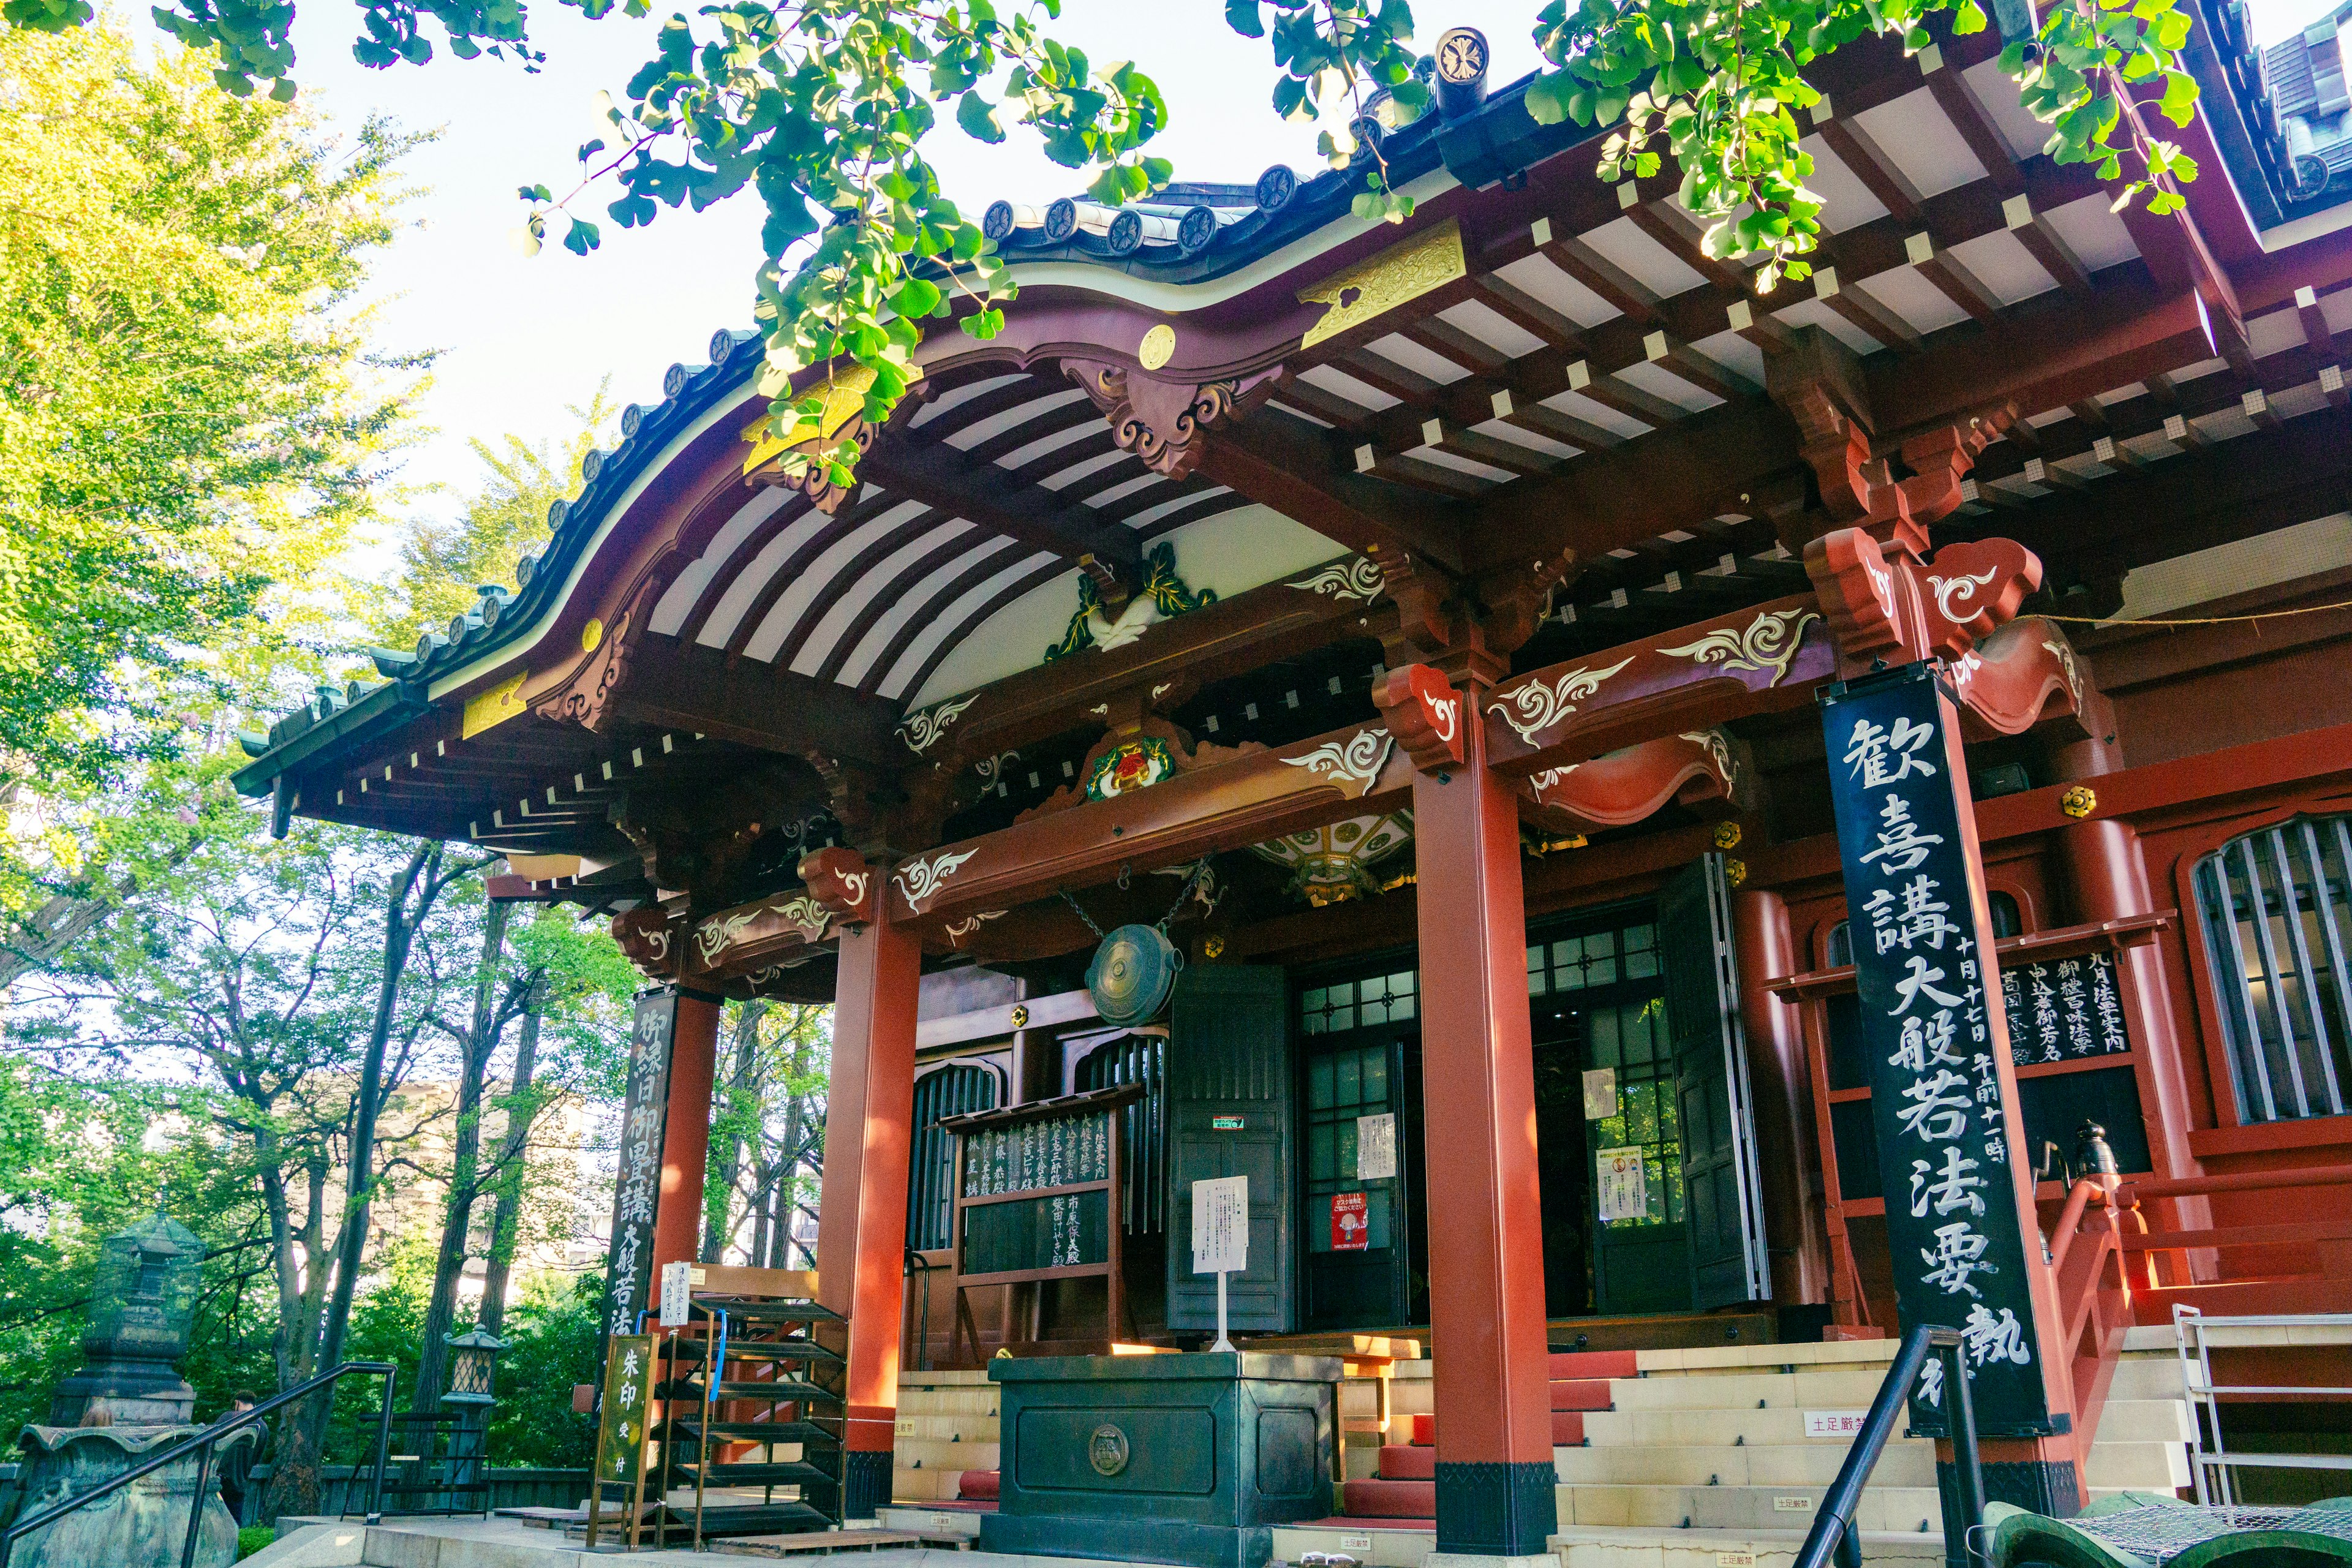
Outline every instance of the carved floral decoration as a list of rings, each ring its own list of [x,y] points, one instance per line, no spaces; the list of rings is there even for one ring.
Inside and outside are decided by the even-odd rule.
[[[898,736],[919,756],[924,754],[943,737],[954,721],[978,700],[976,692],[909,713],[897,727]]]
[[[1312,593],[1341,602],[1360,601],[1370,605],[1384,590],[1384,574],[1381,566],[1370,555],[1358,554],[1325,566],[1300,579],[1289,581],[1283,584],[1291,589]]]
[[[1288,765],[1305,768],[1338,785],[1343,792],[1360,798],[1370,792],[1381,775],[1397,742],[1385,728],[1373,727],[1361,730],[1347,740],[1326,742],[1303,756],[1282,759]]]
[[[1581,666],[1547,681],[1527,681],[1504,689],[1501,700],[1489,705],[1488,711],[1499,717],[1524,741],[1533,744],[1535,735],[1577,711],[1577,705],[1596,694],[1609,679],[1633,662],[1632,656],[1602,669]]]
[[[1721,666],[1725,672],[1770,670],[1772,685],[1783,680],[1801,647],[1805,626],[1822,618],[1812,611],[1796,608],[1760,613],[1743,627],[1717,627],[1687,645],[1660,647],[1661,655],[1692,659],[1695,663]]]

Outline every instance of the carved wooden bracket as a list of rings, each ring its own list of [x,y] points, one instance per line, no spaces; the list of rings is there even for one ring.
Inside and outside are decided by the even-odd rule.
[[[598,628],[595,645],[583,650],[582,661],[561,685],[541,696],[533,704],[534,714],[547,721],[577,724],[602,733],[614,720],[614,699],[628,679],[643,627],[660,584],[648,580],[608,626]]]
[[[1417,664],[1389,670],[1371,694],[1388,729],[1421,772],[1433,773],[1463,765],[1465,754],[1465,699],[1435,668]]]
[[[1793,346],[1767,359],[1769,394],[1796,421],[1804,458],[1815,476],[1823,509],[1832,524],[1862,528],[1883,547],[1925,552],[1927,526],[1951,514],[1963,500],[1961,482],[1985,445],[2006,430],[2017,416],[2013,401],[1995,405],[1957,421],[1916,433],[1901,441],[1893,458],[1878,456],[1874,426],[1863,392],[1867,381],[1850,351],[1818,328],[1801,329]],[[1802,550],[1812,539],[1784,537],[1783,542]],[[1799,517],[1788,520],[1805,536],[1811,532]],[[1897,459],[1906,477],[1897,478]]]
[[[1582,763],[1552,768],[1524,780],[1519,786],[1545,811],[1549,823],[1587,832],[1628,826],[1645,820],[1671,801],[1696,806],[1710,802],[1734,803],[1748,774],[1738,743],[1719,728],[1661,737]]]
[[[797,473],[788,472],[782,457],[748,475],[746,482],[755,487],[791,489],[803,495],[816,510],[833,516],[864,487],[855,482],[846,488],[835,484],[824,463],[812,462],[801,467]],[[877,432],[859,416],[855,416],[844,430],[861,456],[872,447]]]
[[[1454,681],[1490,686],[1507,676],[1510,656],[1529,640],[1540,626],[1553,590],[1575,572],[1578,557],[1573,550],[1563,549],[1555,554],[1483,572],[1475,579],[1458,580],[1411,554],[1379,555],[1382,584],[1399,607],[1399,625],[1383,640],[1391,665],[1428,664]]]
[[[1193,384],[1160,381],[1124,364],[1072,358],[1064,362],[1065,372],[1107,416],[1116,445],[1139,458],[1151,469],[1177,480],[1190,476],[1204,455],[1204,433],[1251,410],[1275,390],[1285,371],[1280,365],[1235,379]]]
[[[1926,562],[1904,548],[1884,549],[1864,529],[1853,528],[1829,532],[1808,546],[1804,558],[1838,647],[1841,676],[1862,674],[1879,662],[1890,665],[1933,658],[1958,660],[2014,616],[2021,601],[2041,584],[2042,568],[2038,556],[2012,540],[1993,539],[1950,545]]]
[[[809,894],[818,907],[848,924],[868,924],[876,916],[881,877],[861,854],[853,849],[835,847],[815,850],[800,861],[799,871]]]
[[[671,911],[658,905],[648,905],[614,915],[611,922],[611,933],[625,957],[651,978],[661,979],[675,977],[682,970],[685,947],[685,922],[673,919]]]

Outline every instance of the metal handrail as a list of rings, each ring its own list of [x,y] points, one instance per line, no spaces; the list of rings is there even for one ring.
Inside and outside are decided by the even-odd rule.
[[[213,1449],[223,1438],[287,1405],[331,1385],[348,1373],[383,1376],[385,1380],[383,1405],[379,1414],[376,1461],[367,1524],[380,1523],[392,1409],[394,1402],[397,1367],[390,1363],[349,1362],[209,1426],[100,1485],[9,1527],[0,1537],[0,1568],[6,1568],[17,1541],[100,1499],[107,1497],[194,1452],[199,1459],[181,1560],[182,1568],[194,1568],[211,1474]]]
[[[1972,1552],[1969,1543],[1981,1530],[1985,1503],[1974,1415],[1960,1332],[1937,1325],[1918,1325],[1908,1331],[1791,1568],[1861,1568],[1861,1535],[1853,1521],[1864,1488],[1892,1435],[1932,1350],[1944,1359],[1964,1561]],[[1946,1536],[1950,1539],[1951,1521],[1946,1520]]]

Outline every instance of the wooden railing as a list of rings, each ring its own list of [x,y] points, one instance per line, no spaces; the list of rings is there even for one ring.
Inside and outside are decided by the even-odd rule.
[[[2133,1321],[2132,1287],[2124,1264],[2123,1236],[2114,1198],[2118,1178],[2109,1175],[2088,1175],[2074,1182],[2050,1238],[2050,1265],[2058,1300],[2062,1342],[2069,1357],[2074,1426],[2084,1458],[2098,1426],[2124,1338]]]

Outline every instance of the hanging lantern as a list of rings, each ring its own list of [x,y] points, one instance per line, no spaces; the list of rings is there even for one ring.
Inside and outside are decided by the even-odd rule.
[[[1251,847],[1254,854],[1292,871],[1289,890],[1318,908],[1364,893],[1376,893],[1396,885],[1399,879],[1374,871],[1374,864],[1407,847],[1412,840],[1412,817],[1407,811],[1387,815],[1352,818],[1295,833]]]

